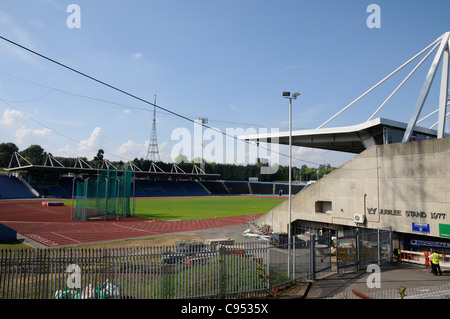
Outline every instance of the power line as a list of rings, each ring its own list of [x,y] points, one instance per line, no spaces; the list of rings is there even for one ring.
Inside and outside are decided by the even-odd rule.
[[[97,150],[97,149],[89,145],[75,139],[67,135],[56,130],[41,122],[30,116],[24,112],[20,110],[19,110],[13,106],[5,100],[0,98],[0,101],[7,105],[13,109],[19,112],[26,117],[53,132],[61,136],[93,150]],[[108,152],[106,152],[116,157],[121,158],[124,160],[129,160],[129,159],[119,155]]]
[[[199,124],[194,120],[192,119],[180,114],[163,107],[159,106],[154,103],[148,101],[135,95],[110,84],[96,78],[78,70],[68,66],[51,58],[44,55],[26,47],[18,43],[8,39],[0,35],[0,39],[1,39],[24,50],[29,52],[42,58],[55,64],[71,71],[89,79],[112,89],[128,96],[142,102],[164,111],[170,114],[174,115],[192,123]],[[208,126],[204,124],[201,125],[204,127],[216,131],[225,136],[238,140],[236,136],[233,136],[216,129]],[[302,159],[291,157],[294,159],[315,165],[319,165],[321,164]],[[259,147],[275,153],[282,156],[289,157],[288,155],[273,151],[262,147],[257,144],[257,147]],[[244,142],[250,143],[248,140]]]
[[[27,80],[14,76],[0,72],[0,76],[6,79],[13,80],[18,82],[22,82],[26,85],[39,88],[39,89],[46,90],[46,93],[36,97],[25,100],[17,100],[15,101],[3,99],[3,101],[18,103],[24,103],[34,101],[38,99],[42,98],[53,93],[59,93],[78,98],[85,99],[102,104],[110,105],[115,108],[128,109],[144,111],[148,111],[148,108],[145,108],[131,105],[127,105],[123,104],[113,101],[102,99],[91,96],[81,94],[68,91]],[[266,126],[259,124],[251,123],[247,123],[228,121],[218,120],[209,118],[207,122],[212,123],[236,125],[247,127],[258,127],[265,128]],[[162,115],[166,113],[160,112],[159,111],[155,113]],[[188,118],[193,119],[196,117],[194,116],[187,116]],[[169,116],[174,116],[172,115],[166,115]]]

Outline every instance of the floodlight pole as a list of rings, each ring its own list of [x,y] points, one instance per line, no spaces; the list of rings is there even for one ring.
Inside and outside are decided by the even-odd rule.
[[[203,171],[204,173],[205,171],[204,152],[203,135],[203,128],[204,124],[208,123],[208,118],[202,117],[200,117],[199,120],[199,122],[201,126],[201,162],[200,166]]]
[[[291,250],[291,244],[292,240],[291,235],[291,213],[292,205],[291,201],[292,193],[292,99],[296,99],[301,93],[296,92],[291,95],[290,92],[283,92],[283,97],[289,98],[289,184],[288,182],[289,188],[288,209],[289,213],[288,226],[288,277],[290,277]]]

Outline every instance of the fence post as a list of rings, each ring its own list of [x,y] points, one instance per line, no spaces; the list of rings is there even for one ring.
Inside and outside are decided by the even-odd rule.
[[[315,280],[316,278],[316,271],[315,252],[315,236],[313,233],[310,237],[310,278],[311,280]]]
[[[296,244],[295,244],[296,242],[295,237],[291,237],[294,239],[292,243],[293,247],[292,248],[292,275],[293,273],[292,279],[295,280],[295,263],[296,255],[295,248]]]
[[[356,260],[357,270],[360,270],[360,261],[361,263],[360,256],[360,239],[359,228],[356,229],[355,239],[356,245]]]
[[[389,254],[389,262],[393,263],[393,234],[392,229],[390,229],[389,234],[389,241],[390,245]]]
[[[381,265],[381,245],[380,234],[380,230],[378,227],[377,232],[377,242],[378,240],[377,253],[378,265]]]
[[[270,245],[271,244],[267,243],[266,254],[266,278],[267,278],[266,282],[267,292],[270,288],[270,284],[269,280],[270,270],[269,271],[270,265],[270,254],[271,250]]]

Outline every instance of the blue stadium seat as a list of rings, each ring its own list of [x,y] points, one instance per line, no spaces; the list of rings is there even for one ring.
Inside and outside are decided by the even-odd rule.
[[[25,185],[19,180],[15,177],[9,177],[5,175],[0,175],[0,199],[14,199],[27,198],[31,198],[35,197]]]

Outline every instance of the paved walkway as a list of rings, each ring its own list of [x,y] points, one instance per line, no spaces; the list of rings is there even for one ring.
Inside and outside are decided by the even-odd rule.
[[[373,283],[374,273],[363,270],[350,273],[334,274],[313,283],[307,295],[307,299],[362,299],[361,296],[357,296],[353,291],[354,290],[374,299],[401,299],[398,288],[406,286],[406,294],[405,299],[450,299],[450,270],[443,270],[443,276],[436,276],[430,272],[430,268],[420,265],[404,263],[399,264],[388,264],[381,266],[379,276],[381,282],[379,288],[370,288],[368,284]]]

